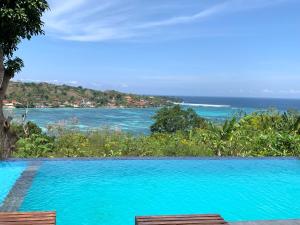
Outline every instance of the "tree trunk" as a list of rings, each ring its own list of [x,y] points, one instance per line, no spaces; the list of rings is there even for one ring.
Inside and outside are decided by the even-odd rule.
[[[4,54],[2,49],[0,46],[0,88],[2,87],[2,83],[4,78],[5,73],[4,64]]]
[[[12,132],[10,130],[10,118],[6,118],[3,111],[3,101],[5,98],[6,91],[11,77],[9,75],[5,73],[4,62],[4,58],[2,49],[0,47],[0,79],[1,83],[0,92],[0,159],[4,159],[9,157],[11,153],[14,149],[14,145],[17,139],[16,135]]]
[[[4,142],[5,140],[4,127],[2,126],[4,121],[3,106],[3,102],[4,96],[1,95],[0,98],[0,159],[3,159],[4,157]],[[4,76],[5,72],[4,67],[4,58],[2,48],[0,48],[0,82],[1,86],[0,87],[0,91],[2,88],[2,83]]]

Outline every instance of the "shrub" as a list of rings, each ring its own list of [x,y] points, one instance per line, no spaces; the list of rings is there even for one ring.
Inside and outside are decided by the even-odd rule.
[[[54,149],[55,149],[54,142],[54,138],[52,138],[44,134],[33,134],[26,138],[21,138],[17,143],[17,150],[18,151],[14,152],[13,156],[18,157],[22,157],[26,158],[27,157],[35,158],[40,157],[51,157],[55,156]]]
[[[20,124],[13,123],[11,127],[11,131],[15,133],[16,134],[18,138],[23,138],[28,137],[34,134],[40,135],[41,133],[42,135],[42,130],[39,126],[34,123],[30,121],[26,123],[24,127]],[[27,133],[25,134],[24,128],[26,129]]]
[[[86,156],[85,151],[86,153],[88,146],[89,148],[89,141],[85,134],[81,133],[77,133],[69,132],[71,133],[64,134],[56,139],[55,145],[56,149],[57,155],[61,157],[81,157]]]
[[[186,110],[183,109],[178,105],[171,107],[165,107],[159,110],[153,118],[154,118],[155,122],[150,128],[152,133],[158,132],[161,133],[173,133],[178,131],[182,131],[187,132],[195,128],[204,127],[205,125],[205,120],[197,115],[197,114],[194,110],[190,108]]]

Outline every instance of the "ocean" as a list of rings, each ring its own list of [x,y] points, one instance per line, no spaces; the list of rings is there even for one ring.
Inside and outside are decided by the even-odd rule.
[[[134,134],[147,134],[150,132],[149,128],[153,122],[152,118],[158,109],[159,108],[119,108],[115,109],[111,108],[48,108],[44,109],[29,109],[28,115],[27,119],[36,123],[46,131],[48,126],[52,124],[64,124],[75,128],[84,131],[95,129],[101,129],[106,128],[133,133]],[[300,110],[300,99],[275,99],[253,98],[236,98],[214,97],[179,97],[184,101],[180,104],[185,108],[190,107],[194,109],[199,115],[209,120],[216,121],[223,121],[235,115],[239,115],[241,113],[250,113],[256,111],[266,110],[270,108],[275,108],[281,111],[285,111],[289,109],[293,109]],[[13,109],[5,111],[7,114],[13,117],[15,121],[20,121],[25,109]]]

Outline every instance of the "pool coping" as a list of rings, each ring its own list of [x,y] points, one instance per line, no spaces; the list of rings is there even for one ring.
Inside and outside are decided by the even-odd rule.
[[[230,222],[228,223],[231,225],[300,225],[300,219],[290,219],[286,220],[262,220],[248,221]]]
[[[43,157],[39,158],[10,158],[3,161],[3,162],[28,161],[95,161],[126,160],[300,160],[300,157],[246,157],[180,157],[168,157],[170,156],[162,157],[138,157],[132,156],[134,157],[129,157],[125,156],[127,157],[70,157],[48,158]]]

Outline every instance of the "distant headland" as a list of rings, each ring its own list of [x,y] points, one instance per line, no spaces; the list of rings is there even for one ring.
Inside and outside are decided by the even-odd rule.
[[[85,88],[81,87],[82,86],[77,87],[65,85],[57,85],[43,82],[43,83],[10,82],[5,101],[3,101],[4,107],[11,108],[21,108],[25,107],[34,108],[57,108],[61,107],[80,108],[87,108],[108,107],[115,108],[136,107],[141,108],[154,107],[158,107],[172,105],[180,100],[175,98],[162,96],[152,96],[132,94],[122,93],[114,90],[102,91]]]

